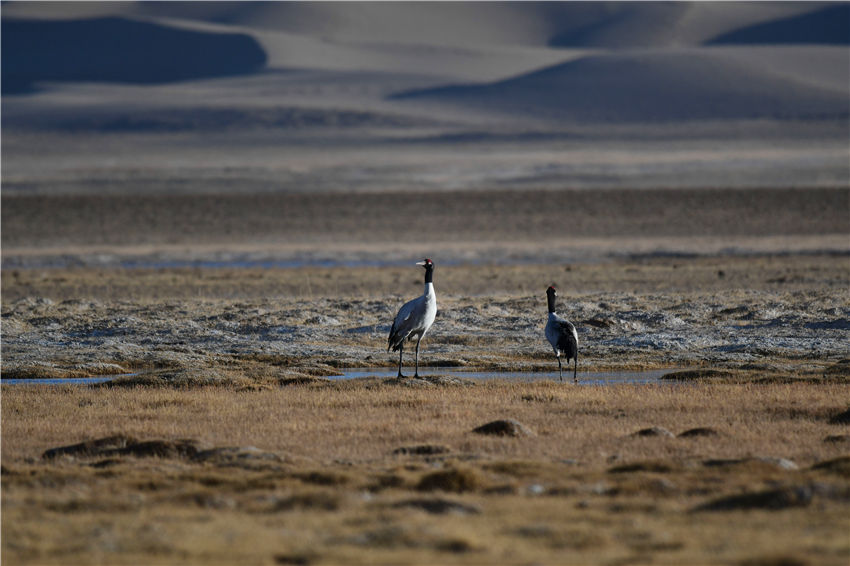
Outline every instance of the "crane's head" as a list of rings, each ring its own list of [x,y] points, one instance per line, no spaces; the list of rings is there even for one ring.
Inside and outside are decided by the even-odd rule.
[[[557,296],[557,292],[554,286],[549,286],[547,289],[547,296]]]
[[[426,258],[421,261],[416,263],[416,265],[418,265],[422,266],[427,270],[431,270],[435,267],[431,259]]]

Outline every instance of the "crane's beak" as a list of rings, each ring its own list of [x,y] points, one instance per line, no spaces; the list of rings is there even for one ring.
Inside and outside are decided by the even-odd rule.
[[[427,265],[426,261],[422,260],[424,261],[417,262],[416,265],[420,266],[424,266],[423,267]]]

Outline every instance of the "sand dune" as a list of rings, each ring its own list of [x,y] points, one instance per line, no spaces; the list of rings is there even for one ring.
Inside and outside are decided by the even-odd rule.
[[[206,25],[206,31],[235,32],[249,35],[261,43],[271,68],[298,68],[401,71],[488,80],[521,74],[571,57],[561,48],[590,49],[678,48],[712,43],[759,44],[847,44],[846,6],[803,2],[771,3],[685,3],[633,2],[498,3],[476,2],[440,3],[406,2],[391,3],[335,2],[220,2],[104,3],[13,3],[4,7],[4,38],[19,25],[40,26],[39,32],[29,31],[30,42],[24,51],[31,52],[34,45],[54,45],[58,28],[65,37],[73,28],[85,29],[87,40],[104,53],[79,53],[73,42],[61,50],[71,61],[84,54],[93,70],[112,64],[106,55],[127,57],[138,51],[150,55],[151,42],[132,35],[138,25],[156,26],[147,32],[178,33],[172,26],[182,26],[182,34],[193,26]],[[184,43],[158,46],[155,56],[167,51],[184,58],[187,51],[206,54],[207,61],[193,61],[197,65],[223,65],[234,56]],[[72,65],[61,78],[83,80],[129,80],[102,73],[79,74]],[[157,57],[148,62],[126,60],[126,72],[157,66]],[[107,43],[118,35],[127,53],[111,54]],[[143,74],[136,73],[135,82],[146,82]],[[184,72],[171,80],[192,78]],[[233,69],[223,68],[217,75],[230,74]],[[55,72],[44,74],[43,78],[57,78]]]
[[[690,50],[611,54],[587,57],[488,85],[450,86],[398,94],[396,98],[433,101],[453,105],[485,106],[512,114],[521,113],[545,117],[598,121],[640,121],[754,118],[817,119],[847,119],[849,107],[846,91],[818,87],[789,75],[781,76],[725,51]],[[832,76],[848,76],[844,58],[834,56],[829,62],[834,67]]]
[[[810,44],[847,44],[847,5],[812,3],[321,3],[178,3],[83,4],[19,3],[3,6],[3,91],[23,92],[44,81],[111,81],[150,84],[277,70],[303,69],[350,73],[365,72],[432,77],[424,90],[400,93],[410,109],[413,101],[561,119],[651,121],[758,118],[846,119],[850,60],[845,47],[812,48]],[[783,53],[753,58],[745,55],[753,49],[702,47],[707,44],[770,44]],[[333,104],[350,108],[345,97],[337,97]],[[286,94],[277,92],[279,104]]]
[[[826,2],[735,2],[725,3],[699,2],[450,2],[217,2],[55,3],[30,2],[4,5],[5,15],[20,18],[78,19],[117,15],[149,19],[169,19],[322,37],[338,42],[467,46],[471,45],[635,47],[696,45],[713,40],[764,43],[766,36],[773,43],[799,42],[802,37],[809,43],[846,43],[840,24],[842,6]],[[830,34],[800,34],[801,23],[810,32],[825,24],[832,25]]]
[[[3,98],[3,186],[5,192],[299,192],[317,190],[438,190],[468,188],[846,186],[850,179],[846,158],[850,91],[850,55],[845,46],[797,42],[841,42],[841,33],[812,34],[804,30],[827,23],[844,5],[798,2],[772,3],[281,3],[17,3],[3,5],[3,87],[14,86],[16,65],[28,73],[19,84],[41,90]],[[73,30],[77,25],[91,31],[91,45],[109,46],[89,58],[80,43],[67,47],[68,67],[50,59],[41,67],[32,54],[49,53],[49,29]],[[24,21],[36,30],[25,37],[39,49],[9,49],[8,26]],[[197,49],[199,38],[221,51],[233,41],[251,40],[232,59]],[[148,52],[149,39],[133,30],[170,34],[176,41]],[[721,45],[717,42],[763,41],[767,29],[771,45]]]

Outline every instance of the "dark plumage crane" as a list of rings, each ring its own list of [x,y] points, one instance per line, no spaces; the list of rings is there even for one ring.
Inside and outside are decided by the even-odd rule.
[[[578,339],[575,326],[566,319],[556,314],[555,307],[556,289],[550,285],[547,290],[548,312],[548,321],[545,328],[545,335],[551,345],[558,360],[560,378],[563,382],[561,356],[565,358],[568,363],[571,358],[575,360],[574,371],[574,382],[577,383],[577,367]]]
[[[425,267],[425,290],[423,295],[406,303],[401,307],[396,316],[388,337],[388,350],[399,351],[399,360],[398,377],[403,379],[402,364],[404,341],[416,338],[415,357],[415,372],[414,377],[418,377],[418,360],[419,348],[421,340],[432,325],[435,319],[437,311],[436,298],[433,283],[434,262],[427,258],[416,264]]]

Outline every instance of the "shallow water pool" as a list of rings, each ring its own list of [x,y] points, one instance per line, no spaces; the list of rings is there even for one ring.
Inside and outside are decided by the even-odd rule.
[[[448,375],[454,377],[478,380],[501,379],[513,380],[526,382],[548,380],[559,381],[558,372],[500,371],[485,371],[467,370],[452,368],[423,368],[420,373],[421,377]],[[660,381],[662,376],[678,370],[664,369],[633,371],[579,372],[577,376],[579,385],[598,385],[628,383],[639,384],[669,383]],[[339,370],[343,375],[324,376],[333,380],[353,379],[369,377],[388,378],[396,377],[398,371],[393,368],[344,368]],[[564,383],[572,383],[572,372],[564,371]],[[405,370],[408,376],[412,376],[412,371]]]
[[[525,382],[548,380],[558,381],[558,372],[502,371],[481,371],[450,368],[422,368],[421,377],[426,378],[430,376],[448,376],[476,380],[504,379]],[[590,372],[578,372],[578,385],[645,384],[672,383],[660,380],[663,375],[676,371],[676,369],[661,369],[657,370]],[[122,374],[93,377],[75,378],[15,379],[3,379],[0,383],[7,385],[86,385],[104,383],[117,378],[135,374]],[[364,378],[395,378],[398,370],[391,368],[344,368],[339,370],[342,374],[322,376],[332,380],[340,380]],[[572,383],[572,372],[564,371],[564,383]],[[409,371],[408,376],[413,374]]]

